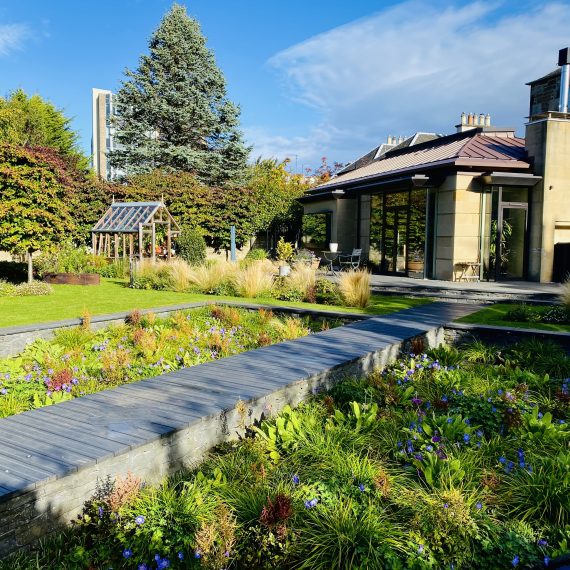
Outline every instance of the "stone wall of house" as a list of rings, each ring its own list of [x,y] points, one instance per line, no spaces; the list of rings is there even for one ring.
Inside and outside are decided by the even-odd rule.
[[[530,157],[534,164],[534,174],[542,176],[543,180],[533,189],[533,201],[530,243],[529,277],[544,282],[551,281],[553,276],[554,246],[557,241],[570,242],[570,118],[557,118],[549,117],[529,123],[526,128],[526,147]]]

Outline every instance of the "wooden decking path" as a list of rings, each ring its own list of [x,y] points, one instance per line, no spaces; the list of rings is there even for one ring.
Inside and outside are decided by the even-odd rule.
[[[238,399],[246,401],[259,398],[291,384],[350,362],[376,350],[427,332],[479,308],[474,305],[434,303],[384,316],[370,318],[356,323],[204,364],[72,400],[64,403],[27,412],[0,420],[0,502],[35,488],[41,483],[61,477],[125,452],[235,406]]]

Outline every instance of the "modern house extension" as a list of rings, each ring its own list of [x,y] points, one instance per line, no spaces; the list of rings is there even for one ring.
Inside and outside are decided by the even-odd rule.
[[[339,251],[348,252],[360,247],[369,265],[377,272],[432,279],[512,280],[521,279],[545,282],[564,274],[564,257],[570,258],[570,217],[570,117],[567,106],[568,73],[570,54],[568,49],[560,51],[560,70],[531,83],[531,106],[524,139],[515,136],[515,129],[492,126],[489,115],[463,115],[455,133],[447,136],[419,133],[380,152],[371,152],[347,167],[329,181],[307,192],[301,200],[307,222],[304,240],[308,247],[327,249],[328,241],[338,243]]]

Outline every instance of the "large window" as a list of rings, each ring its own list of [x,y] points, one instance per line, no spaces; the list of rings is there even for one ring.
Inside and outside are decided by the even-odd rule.
[[[483,265],[483,277],[488,280],[513,279],[522,279],[526,277],[527,265],[527,254],[529,194],[529,189],[525,187],[508,187],[492,186],[489,192],[482,195],[482,230],[481,257]]]
[[[426,249],[426,205],[427,195],[425,189],[374,195],[371,200],[370,249],[369,260],[382,273],[404,274],[413,277],[423,277],[426,273],[425,255]]]
[[[328,245],[330,241],[331,231],[331,213],[324,213],[306,214],[303,216],[302,231],[302,242],[304,248],[317,252],[330,249]]]

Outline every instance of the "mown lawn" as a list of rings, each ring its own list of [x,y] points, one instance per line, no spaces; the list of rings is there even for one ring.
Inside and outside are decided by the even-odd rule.
[[[63,285],[54,286],[55,292],[49,296],[0,298],[0,327],[4,327],[38,323],[43,323],[78,317],[86,311],[93,315],[98,315],[131,310],[164,307],[185,303],[204,301],[228,300],[245,303],[256,303],[268,305],[309,308],[380,315],[432,302],[428,299],[417,299],[395,296],[373,296],[368,307],[364,310],[347,307],[329,306],[305,303],[278,301],[274,299],[250,299],[198,294],[180,293],[168,291],[138,290],[128,288],[122,280],[102,279],[100,286],[85,286]]]
[[[505,316],[509,311],[513,309],[514,305],[506,303],[497,303],[497,304],[487,307],[469,315],[460,318],[455,322],[463,323],[488,325],[528,329],[536,329],[549,331],[570,332],[570,325],[566,324],[559,324],[535,322],[521,322],[506,320]]]

